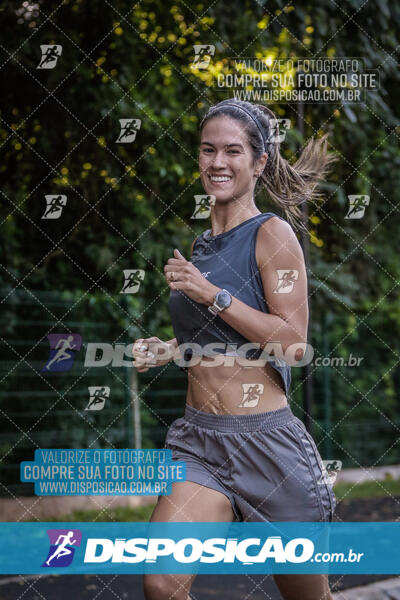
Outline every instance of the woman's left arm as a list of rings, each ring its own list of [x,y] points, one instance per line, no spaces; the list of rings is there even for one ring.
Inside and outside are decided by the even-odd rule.
[[[262,349],[267,342],[280,342],[283,353],[293,343],[307,343],[308,311],[307,278],[303,252],[299,242],[291,226],[277,217],[273,217],[259,227],[256,244],[256,256],[269,313],[265,313],[251,307],[234,297],[230,306],[219,313],[220,318],[250,341],[259,344]],[[213,286],[214,289],[208,288],[203,303],[209,306],[213,304],[215,294],[220,288]]]

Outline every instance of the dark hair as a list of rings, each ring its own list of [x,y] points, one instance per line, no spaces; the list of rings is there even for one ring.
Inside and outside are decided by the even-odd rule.
[[[287,219],[291,225],[297,229],[308,230],[304,223],[299,205],[308,201],[315,201],[322,196],[316,190],[319,181],[324,179],[329,170],[330,164],[336,160],[336,156],[327,151],[327,134],[318,139],[312,138],[306,145],[297,161],[292,165],[280,155],[280,143],[276,136],[278,127],[277,120],[273,112],[265,106],[235,99],[228,99],[210,107],[200,123],[200,133],[208,120],[217,116],[224,115],[242,122],[252,151],[254,161],[266,151],[269,156],[264,170],[257,181],[256,192],[261,187],[266,191],[271,200],[284,211]],[[264,142],[261,136],[260,127],[263,132]],[[259,128],[254,120],[258,122]],[[248,111],[253,117],[249,116]]]

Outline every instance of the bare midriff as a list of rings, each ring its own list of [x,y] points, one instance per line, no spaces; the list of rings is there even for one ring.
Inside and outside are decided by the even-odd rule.
[[[214,414],[235,415],[252,414],[273,411],[287,406],[287,399],[280,374],[269,364],[262,366],[244,366],[238,362],[236,356],[224,356],[224,363],[217,366],[207,366],[203,363],[214,361],[208,357],[202,357],[201,363],[188,367],[188,389],[186,403],[196,409]]]

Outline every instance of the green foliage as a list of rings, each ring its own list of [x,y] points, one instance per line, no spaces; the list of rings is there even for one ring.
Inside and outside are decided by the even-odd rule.
[[[356,484],[348,482],[338,482],[334,487],[334,491],[338,502],[341,501],[345,502],[357,498],[369,498],[389,496],[400,496],[400,479],[394,480],[387,479],[382,481],[370,481]]]

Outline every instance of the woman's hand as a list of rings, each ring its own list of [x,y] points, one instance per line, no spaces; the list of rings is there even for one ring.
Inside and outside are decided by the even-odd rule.
[[[191,262],[186,260],[178,250],[174,248],[174,254],[175,258],[169,258],[164,268],[165,275],[167,283],[170,289],[181,290],[189,297],[196,302],[210,306],[213,305],[215,293],[221,289],[214,285],[205,278],[199,270]]]
[[[168,363],[173,358],[175,350],[174,344],[162,341],[157,337],[151,337],[146,339],[140,338],[134,341],[132,353],[134,359],[133,364],[139,373],[148,371],[152,367],[161,366]]]

